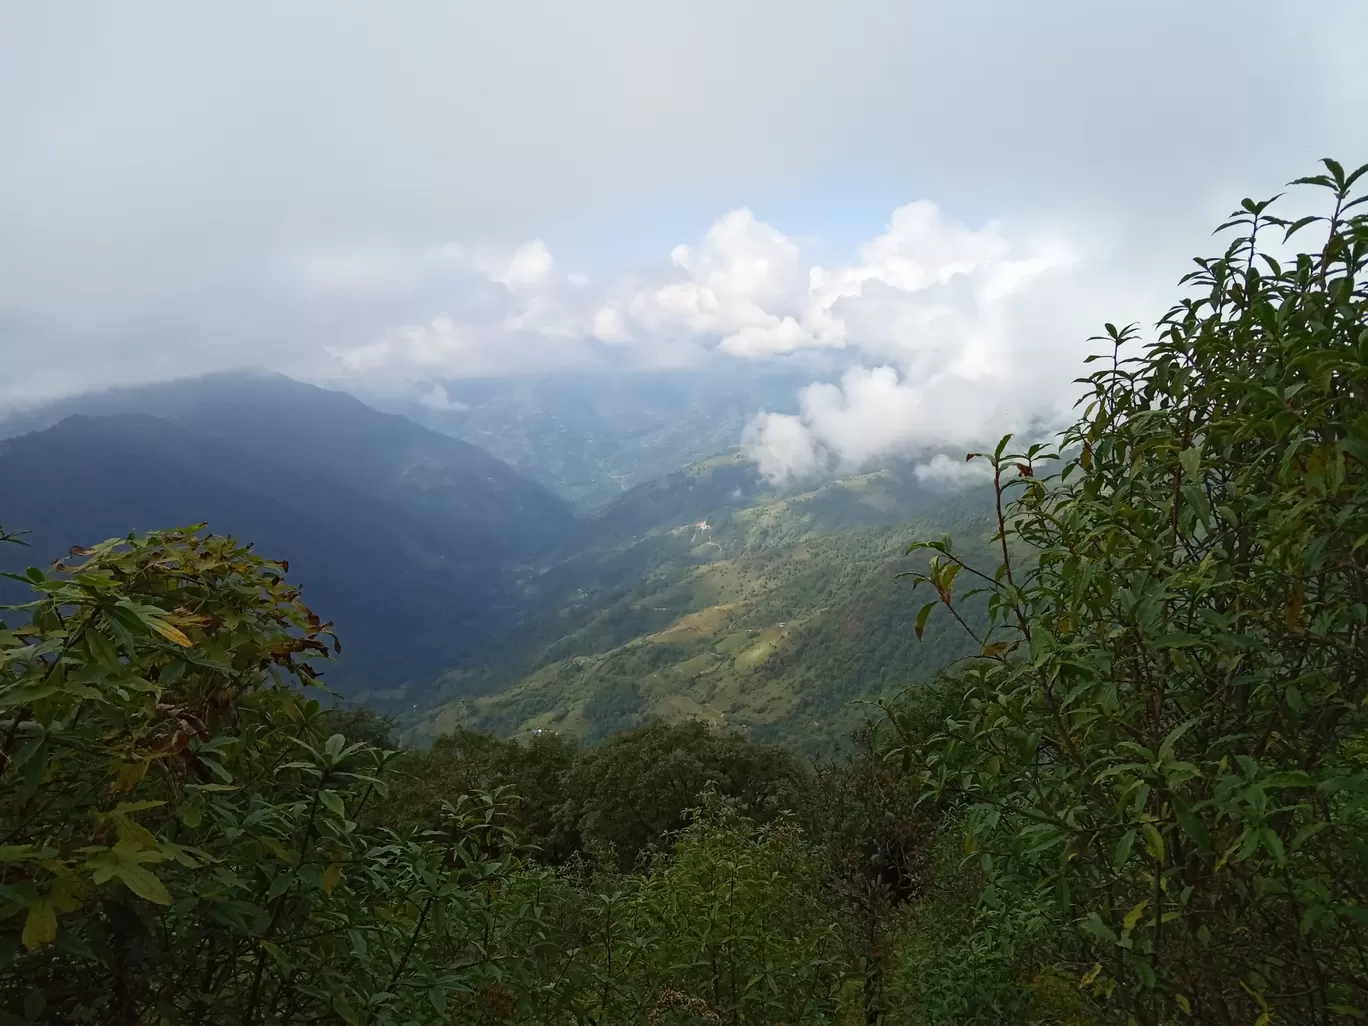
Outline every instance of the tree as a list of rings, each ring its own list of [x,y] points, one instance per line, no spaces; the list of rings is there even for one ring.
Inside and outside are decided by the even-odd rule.
[[[1133,1023],[1333,1023],[1368,1014],[1368,741],[1368,218],[1351,191],[1368,166],[1350,174],[1328,159],[1323,173],[1294,183],[1328,196],[1327,214],[1286,222],[1268,202],[1246,201],[1225,226],[1239,234],[1221,257],[1200,260],[1183,282],[1193,291],[1162,320],[1159,340],[1139,355],[1126,355],[1136,333],[1107,326],[1111,354],[1089,379],[1085,410],[1055,451],[1038,445],[1012,455],[1007,438],[986,458],[994,469],[1001,567],[989,574],[963,563],[947,542],[934,542],[930,571],[918,577],[938,592],[918,616],[918,631],[932,611],[957,609],[955,586],[971,579],[989,594],[992,629],[977,637],[982,653],[951,677],[962,705],[930,738],[904,721],[899,753],[929,793],[970,805],[968,844],[980,861],[987,904],[1008,893],[1047,895],[1057,916],[1078,926],[1085,945],[1071,966],[1085,986]],[[1276,252],[1313,230],[1324,241],[1283,261]]]
[[[504,978],[538,949],[523,939],[515,951],[471,943],[470,921],[484,922],[497,880],[511,880],[515,861],[486,854],[500,830],[501,803],[478,795],[455,796],[429,834],[367,832],[356,821],[368,802],[382,798],[386,753],[323,732],[327,714],[306,692],[332,642],[328,629],[284,580],[285,565],[263,560],[229,538],[201,537],[191,528],[80,549],[52,575],[31,568],[24,579],[38,592],[23,624],[0,635],[0,1022],[194,1023],[408,1022],[417,1008],[440,1008],[493,975]],[[510,898],[500,907],[520,917],[525,907]]]
[[[778,746],[753,744],[735,733],[716,730],[706,723],[695,721],[675,726],[658,723],[614,736],[584,754],[567,775],[562,816],[590,845],[612,845],[623,868],[631,867],[639,853],[685,827],[701,793],[710,788],[739,802],[750,817],[760,822],[793,805],[796,788],[802,778],[802,767],[792,755]]]

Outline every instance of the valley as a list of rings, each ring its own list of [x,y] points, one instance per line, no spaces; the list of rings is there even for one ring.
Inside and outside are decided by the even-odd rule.
[[[924,680],[969,650],[969,640],[951,623],[933,623],[919,642],[912,629],[916,611],[925,600],[898,573],[925,565],[925,557],[904,555],[910,541],[954,533],[970,558],[986,564],[990,521],[986,495],[921,495],[923,513],[903,523],[888,497],[891,473],[830,483],[813,491],[718,511],[706,520],[663,524],[615,545],[603,544],[541,574],[541,608],[521,624],[514,642],[493,652],[475,667],[456,669],[438,678],[434,711],[412,710],[406,718],[412,739],[425,741],[460,726],[514,734],[548,730],[591,741],[657,719],[671,723],[696,718],[764,740],[782,740],[814,752],[832,749],[852,728],[876,712],[868,705]],[[884,526],[848,526],[882,518]],[[702,469],[704,477],[730,464]]]
[[[910,540],[950,532],[971,541],[990,532],[983,493],[954,494],[918,478],[911,458],[832,481],[780,489],[763,481],[741,449],[726,448],[689,461],[695,447],[717,437],[716,404],[698,404],[644,460],[684,459],[676,468],[633,485],[590,512],[573,515],[570,502],[586,496],[544,464],[542,477],[560,481],[561,496],[471,444],[344,396],[277,376],[222,375],[79,397],[27,412],[0,424],[0,481],[0,504],[6,528],[26,531],[27,548],[0,553],[9,568],[51,562],[74,540],[87,544],[166,524],[208,523],[209,530],[250,539],[263,554],[286,553],[306,600],[335,625],[346,647],[327,678],[342,701],[398,714],[408,741],[424,744],[459,727],[517,736],[547,730],[589,742],[658,719],[672,724],[695,719],[817,751],[828,750],[872,711],[869,705],[927,677],[968,650],[959,634],[936,624],[919,643],[910,628],[919,600],[899,577]],[[647,422],[664,386],[647,383],[632,400],[612,383],[596,396],[574,381],[563,396],[541,384],[536,415],[514,401],[481,412],[489,437],[529,437],[571,451],[577,438],[544,429],[547,410],[616,409],[619,430]],[[702,385],[685,379],[672,393],[683,405]]]

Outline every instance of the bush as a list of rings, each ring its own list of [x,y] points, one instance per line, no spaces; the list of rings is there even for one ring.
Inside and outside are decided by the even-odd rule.
[[[992,455],[1003,562],[996,575],[974,573],[941,541],[922,581],[938,592],[918,617],[958,602],[953,586],[969,579],[988,592],[994,627],[977,638],[982,653],[952,678],[962,706],[931,739],[904,724],[902,754],[930,794],[970,804],[969,842],[978,844],[987,888],[1025,903],[1043,894],[1086,943],[1067,971],[1133,1023],[1333,1023],[1368,1015],[1368,856],[1363,809],[1368,800],[1368,659],[1368,220],[1350,190],[1368,167],[1349,175],[1328,160],[1325,173],[1300,182],[1328,196],[1327,214],[1289,223],[1274,216],[1271,204],[1246,201],[1228,225],[1240,234],[1220,258],[1201,260],[1185,280],[1195,293],[1165,316],[1159,341],[1140,355],[1125,356],[1134,332],[1107,327],[1111,352],[1090,379],[1086,408],[1057,452],[1038,445],[1010,455],[1005,438]],[[1318,248],[1280,262],[1272,250],[1312,229],[1324,234]],[[1033,552],[1030,565],[1013,557],[1020,542]]]

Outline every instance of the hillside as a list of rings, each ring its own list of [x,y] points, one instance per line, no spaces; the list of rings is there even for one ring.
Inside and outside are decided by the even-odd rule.
[[[275,374],[228,373],[80,396],[43,406],[0,422],[0,437],[47,428],[72,415],[147,414],[172,421],[197,435],[223,440],[248,456],[324,475],[365,496],[394,500],[444,530],[462,533],[469,553],[501,559],[533,559],[538,551],[555,543],[572,522],[568,508],[552,494],[479,447],[422,427],[406,418],[373,409],[349,394],[322,389]]]
[[[742,729],[757,739],[784,739],[813,750],[824,748],[867,715],[860,702],[885,697],[932,674],[969,650],[959,631],[935,624],[920,643],[912,631],[916,609],[926,600],[896,575],[910,567],[924,568],[925,558],[903,556],[910,540],[953,532],[969,552],[990,530],[987,499],[981,491],[952,496],[920,485],[905,466],[835,481],[808,492],[780,496],[755,485],[753,471],[731,452],[633,490],[579,528],[580,550],[531,581],[538,605],[517,630],[516,643],[497,649],[478,665],[451,670],[437,682],[438,706],[410,712],[411,736],[425,740],[461,725],[507,733],[547,729],[590,740],[657,718],[675,722],[696,717]]]
[[[288,559],[307,601],[336,624],[348,643],[333,681],[349,694],[383,703],[424,685],[443,667],[467,659],[512,622],[518,609],[517,564],[556,542],[571,525],[569,511],[557,498],[476,448],[367,407],[353,398],[278,378],[227,376],[98,396],[81,405],[99,413],[68,416],[49,428],[0,441],[0,524],[26,532],[27,548],[0,552],[8,569],[20,564],[46,565],[75,543],[84,544],[168,524],[208,523],[211,530],[251,540],[264,555]],[[154,410],[160,415],[114,411],[130,407]]]
[[[233,374],[78,397],[10,419],[0,431],[29,431],[0,443],[0,524],[27,531],[28,551],[6,553],[7,565],[49,563],[69,546],[165,525],[208,521],[210,529],[251,539],[265,555],[287,554],[307,599],[344,634],[349,645],[333,682],[350,697],[406,711],[417,736],[430,736],[458,721],[511,733],[546,725],[588,738],[657,716],[732,722],[758,735],[824,737],[851,722],[850,699],[871,697],[926,674],[959,652],[907,643],[905,590],[892,585],[911,529],[891,526],[945,504],[948,496],[918,479],[909,461],[808,489],[778,489],[761,480],[742,452],[732,448],[628,489],[594,514],[574,520],[563,500],[471,445],[339,394],[277,376]],[[939,530],[965,520],[943,508],[917,529]],[[618,394],[611,384],[595,401],[607,408]]]

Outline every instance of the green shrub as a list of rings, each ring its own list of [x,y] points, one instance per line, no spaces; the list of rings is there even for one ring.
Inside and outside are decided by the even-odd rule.
[[[1134,332],[1107,327],[1112,351],[1089,379],[1085,410],[1057,452],[1038,445],[1011,455],[1005,438],[993,454],[1003,562],[996,574],[969,569],[941,542],[924,582],[938,592],[918,618],[959,602],[953,588],[968,581],[989,592],[993,629],[977,638],[982,654],[953,676],[961,707],[930,740],[908,724],[901,753],[930,793],[970,804],[970,841],[979,843],[987,887],[1025,902],[1045,886],[1059,919],[1075,924],[1086,945],[1068,969],[1125,1020],[1141,1023],[1334,1023],[1368,1015],[1368,852],[1364,832],[1368,781],[1361,740],[1368,725],[1368,220],[1350,188],[1368,167],[1349,175],[1328,159],[1325,174],[1300,181],[1328,197],[1326,215],[1286,223],[1265,203],[1246,201],[1230,223],[1240,234],[1221,257],[1202,261],[1184,280],[1194,294],[1165,316],[1159,341],[1139,355],[1125,355]],[[1308,252],[1281,258],[1284,241],[1316,231],[1324,240]],[[1013,557],[1015,544],[1032,550],[1029,565]]]

